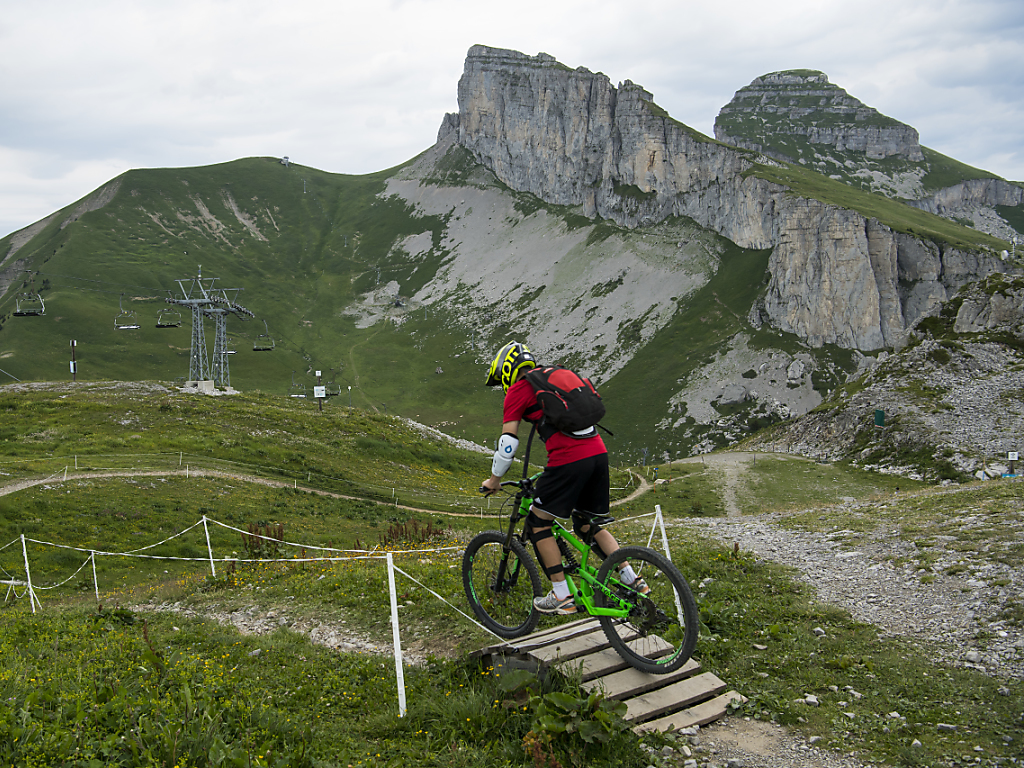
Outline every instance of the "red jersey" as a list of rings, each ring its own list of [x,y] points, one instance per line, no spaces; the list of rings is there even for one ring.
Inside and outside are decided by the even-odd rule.
[[[553,467],[562,465],[608,452],[599,434],[583,439],[572,438],[561,432],[556,432],[544,442],[548,455],[547,467]],[[512,385],[507,392],[504,401],[504,413],[503,422],[522,421],[539,422],[543,415],[533,387],[523,378]]]

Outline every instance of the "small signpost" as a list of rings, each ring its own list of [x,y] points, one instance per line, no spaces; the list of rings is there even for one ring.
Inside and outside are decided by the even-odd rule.
[[[1008,477],[1016,477],[1015,470],[1015,464],[1019,459],[1019,455],[1017,451],[1009,451],[1007,456],[1009,463],[1009,468]]]
[[[75,339],[70,341],[71,352],[70,371],[73,377],[73,382],[77,382],[77,364],[75,358],[75,351],[77,343]]]
[[[317,382],[314,386],[314,396],[318,401],[318,408],[321,413],[323,409],[323,401],[326,396],[326,386],[321,385],[321,370],[316,371]]]

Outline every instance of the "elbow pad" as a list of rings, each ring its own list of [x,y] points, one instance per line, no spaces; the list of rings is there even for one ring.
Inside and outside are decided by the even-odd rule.
[[[509,433],[503,433],[499,439],[492,463],[492,475],[498,477],[502,477],[512,465],[513,458],[518,447],[519,441],[517,437]]]

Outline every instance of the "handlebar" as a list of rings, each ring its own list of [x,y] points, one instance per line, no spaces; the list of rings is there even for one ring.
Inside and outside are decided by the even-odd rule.
[[[539,472],[528,478],[521,478],[517,480],[501,481],[499,486],[502,488],[509,486],[514,486],[522,490],[531,490],[534,481],[543,473]],[[482,485],[477,491],[485,496],[489,496],[497,492],[497,489],[492,489]]]

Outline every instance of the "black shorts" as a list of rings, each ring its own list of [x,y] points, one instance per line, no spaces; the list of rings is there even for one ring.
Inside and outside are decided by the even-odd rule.
[[[562,465],[545,469],[536,486],[535,507],[555,517],[568,519],[574,509],[597,515],[607,515],[609,511],[609,493],[610,481],[608,455],[604,453]]]

